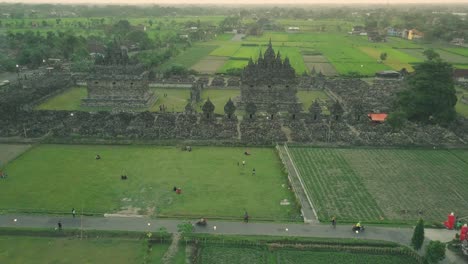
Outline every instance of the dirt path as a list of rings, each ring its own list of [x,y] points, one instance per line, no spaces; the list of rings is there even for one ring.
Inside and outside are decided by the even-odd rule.
[[[173,257],[176,255],[179,249],[179,243],[181,238],[181,234],[177,232],[178,233],[173,233],[172,238],[172,242],[168,249],[164,255],[162,259],[162,263],[165,264],[171,264],[172,262]]]

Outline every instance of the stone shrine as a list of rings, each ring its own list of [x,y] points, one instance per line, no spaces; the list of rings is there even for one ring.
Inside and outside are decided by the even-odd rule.
[[[256,63],[251,58],[248,64],[244,69],[241,78],[241,98],[238,106],[243,108],[249,103],[255,104],[258,110],[264,111],[268,109],[269,105],[274,104],[277,106],[279,111],[286,111],[291,108],[291,105],[300,104],[296,96],[297,90],[297,81],[295,72],[287,56],[283,62],[279,51],[276,56],[272,46],[271,39],[263,56],[261,52]]]
[[[132,64],[129,59],[125,48],[120,47],[120,49],[115,42],[107,50],[105,57],[97,58],[94,68],[87,78],[87,98],[82,100],[82,106],[101,107],[138,108],[150,107],[156,100],[156,96],[149,90],[149,73],[145,69],[143,65],[136,64]]]

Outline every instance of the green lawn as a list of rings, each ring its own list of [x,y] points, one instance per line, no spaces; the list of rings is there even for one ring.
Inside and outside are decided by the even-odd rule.
[[[297,92],[297,96],[299,100],[303,105],[303,111],[309,112],[308,111],[308,110],[311,104],[317,99],[320,101],[325,101],[329,99],[326,93],[322,91],[308,91],[300,90]]]
[[[166,111],[173,112],[182,112],[184,111],[190,97],[190,89],[169,89],[157,88],[153,91],[158,95],[158,99],[155,103],[150,109],[151,112],[160,112],[159,106],[164,105],[168,108]]]
[[[84,87],[75,87],[70,89],[69,89],[62,93],[52,98],[37,106],[35,110],[75,110],[82,109],[81,103],[81,99],[87,98],[87,89]]]
[[[142,241],[110,239],[88,239],[82,240],[71,238],[52,238],[30,237],[20,237],[0,236],[0,263],[16,264],[29,263],[59,263],[63,264],[70,263],[113,263],[117,264],[138,263],[144,263],[145,245]],[[161,263],[161,260],[169,245],[154,245],[150,254],[151,263]]]
[[[233,101],[235,99],[234,98],[240,95],[240,90],[238,89],[228,89],[218,90],[206,89],[202,91],[202,97],[203,101],[199,104],[200,106],[205,102],[207,98],[210,98],[210,100],[215,106],[215,113],[222,114],[224,114],[224,107],[230,97]],[[201,111],[200,107],[198,110]]]
[[[424,219],[429,222],[440,222],[446,217],[447,213],[452,211],[459,215],[468,215],[468,210],[465,205],[468,198],[468,184],[465,179],[468,175],[468,164],[456,157],[460,155],[466,155],[467,151],[462,150],[455,156],[452,152],[444,150],[413,150],[391,149],[337,149],[315,148],[291,148],[291,152],[295,162],[304,180],[306,188],[313,201],[320,219],[327,221],[335,214],[338,219],[353,221],[379,221],[383,220],[396,221],[413,221],[419,217],[418,211],[422,210]]]
[[[39,145],[5,166],[10,177],[0,185],[1,200],[0,208],[16,211],[69,212],[72,207],[78,208],[83,206],[85,212],[102,213],[118,212],[125,209],[137,212],[154,212],[158,215],[169,216],[212,217],[241,218],[245,208],[253,218],[278,219],[290,219],[298,215],[293,202],[292,206],[282,206],[278,203],[283,199],[294,201],[293,194],[282,186],[288,182],[282,170],[282,165],[273,148],[250,148],[251,156],[244,156],[245,148],[195,147],[192,152],[185,152],[176,147],[111,146],[63,145]],[[183,191],[182,195],[175,194],[172,190],[173,186],[180,187]],[[125,181],[119,179],[123,173],[127,174],[129,179]],[[245,168],[236,164],[243,160],[247,161]],[[256,176],[251,175],[252,168],[256,168]],[[95,160],[96,153],[101,156],[102,160]]]

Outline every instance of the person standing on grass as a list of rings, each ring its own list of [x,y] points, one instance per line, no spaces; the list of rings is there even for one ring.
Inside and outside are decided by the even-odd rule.
[[[76,212],[75,208],[72,208],[72,215],[74,219],[76,215]]]
[[[249,215],[248,215],[247,211],[245,211],[244,218],[244,222],[247,223],[248,223],[249,219]]]
[[[253,176],[255,176],[256,172],[255,168],[253,168],[252,173]]]
[[[333,228],[335,229],[336,227],[336,218],[337,217],[333,216],[331,222]]]
[[[244,159],[242,162],[243,167],[245,167],[246,162],[245,161]]]
[[[62,225],[61,221],[58,221],[58,225],[57,223],[58,227],[58,230],[61,231],[62,229]]]

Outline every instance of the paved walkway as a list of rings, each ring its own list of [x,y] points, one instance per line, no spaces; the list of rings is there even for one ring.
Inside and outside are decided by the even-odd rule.
[[[330,226],[326,225],[287,223],[250,223],[218,221],[209,221],[207,227],[196,227],[194,231],[199,233],[222,234],[263,235],[288,236],[315,237],[368,239],[381,240],[396,242],[401,244],[408,245],[411,238],[412,232],[412,228],[400,228],[368,227],[365,232],[358,234],[352,232],[350,225],[337,226],[335,230]],[[56,228],[59,220],[65,229],[69,228],[73,229],[98,230],[156,231],[161,227],[167,228],[168,232],[177,232],[177,225],[185,221],[179,220],[120,217],[77,217],[75,218],[64,216],[16,215],[0,215],[0,227],[7,227]]]
[[[286,145],[277,145],[276,147],[279,153],[281,160],[288,172],[288,177],[291,185],[294,191],[294,193],[301,205],[301,212],[305,223],[318,223],[317,215],[313,206],[312,202],[310,198],[307,194],[304,187],[300,176],[298,171],[295,166],[293,161],[290,155]]]
[[[310,224],[284,223],[252,223],[217,221],[209,221],[207,227],[196,227],[194,232],[199,233],[234,235],[261,235],[284,236],[311,237],[334,238],[348,238],[380,240],[395,242],[409,247],[413,228],[384,227],[368,226],[365,232],[358,234],[351,232],[351,225],[338,225],[334,230],[330,225]],[[148,231],[157,231],[160,227],[164,227],[171,233],[177,232],[177,225],[186,221],[167,219],[152,219],[144,217],[92,217],[86,216],[73,218],[69,216],[16,215],[0,215],[0,227],[46,228],[55,229],[59,220],[62,224],[64,229],[103,230]],[[429,240],[439,240],[443,242],[448,242],[455,236],[455,231],[436,229],[425,229],[426,238],[425,245]],[[447,257],[442,263],[465,263],[459,257],[447,250]],[[191,221],[193,224],[196,220]]]

